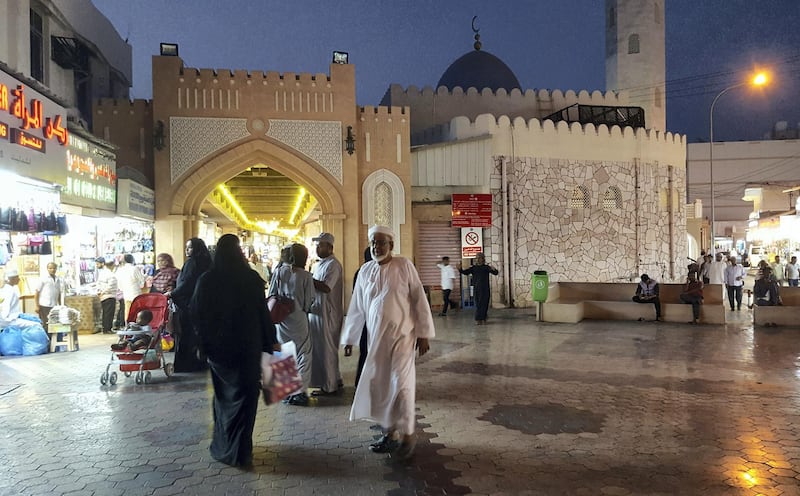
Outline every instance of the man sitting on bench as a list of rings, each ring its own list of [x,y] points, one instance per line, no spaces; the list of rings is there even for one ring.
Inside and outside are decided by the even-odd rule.
[[[775,277],[770,267],[765,267],[761,278],[755,281],[753,293],[755,298],[755,305],[762,306],[778,306],[782,304],[778,282]]]
[[[661,314],[661,305],[659,295],[659,286],[657,282],[649,277],[647,274],[641,274],[641,281],[637,287],[635,296],[631,300],[638,303],[650,303],[655,306],[656,314],[656,321],[663,321]]]

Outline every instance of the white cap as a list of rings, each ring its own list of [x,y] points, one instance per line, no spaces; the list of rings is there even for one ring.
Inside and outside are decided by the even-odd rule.
[[[396,237],[396,236],[393,230],[386,226],[375,225],[370,227],[368,231],[368,236],[371,240],[373,238],[374,234],[381,233],[391,237],[393,241]]]
[[[9,268],[5,270],[5,276],[6,280],[10,279],[10,278],[19,276],[19,271],[15,268]]]

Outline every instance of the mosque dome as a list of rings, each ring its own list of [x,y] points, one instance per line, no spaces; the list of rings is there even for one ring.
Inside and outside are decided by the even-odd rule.
[[[479,40],[479,35],[476,34],[475,50],[463,55],[452,63],[443,74],[436,87],[444,86],[451,90],[457,86],[465,90],[471,87],[481,90],[488,88],[494,91],[502,88],[509,92],[515,88],[521,89],[520,83],[511,69],[499,58],[487,52],[481,50],[481,44]]]

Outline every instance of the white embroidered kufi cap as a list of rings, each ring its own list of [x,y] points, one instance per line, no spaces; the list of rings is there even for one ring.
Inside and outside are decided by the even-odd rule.
[[[384,234],[390,237],[394,240],[396,236],[393,230],[386,226],[375,225],[370,227],[368,231],[368,236],[371,240],[375,234],[379,233]]]

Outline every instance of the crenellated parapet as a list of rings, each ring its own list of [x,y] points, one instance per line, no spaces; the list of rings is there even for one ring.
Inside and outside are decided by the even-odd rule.
[[[455,117],[464,116],[473,119],[482,114],[508,115],[513,118],[540,119],[553,113],[575,104],[605,106],[624,106],[628,104],[628,95],[624,92],[619,93],[613,92],[536,89],[524,90],[514,89],[509,92],[504,89],[492,90],[488,88],[481,90],[474,88],[463,89],[458,87],[451,90],[443,86],[436,89],[428,86],[420,89],[412,85],[405,89],[396,84],[390,86],[383,99],[382,105],[396,105],[409,106],[414,116],[412,127],[412,135],[416,136],[438,125],[447,124]]]
[[[501,142],[507,141],[510,149],[513,141],[514,153],[518,156],[530,156],[560,158],[570,158],[578,160],[628,160],[632,157],[639,157],[643,160],[684,167],[686,160],[686,135],[639,128],[573,123],[534,119],[514,118],[504,115],[497,117],[490,114],[483,114],[474,119],[463,116],[452,119],[448,126],[443,126],[440,132],[447,142],[489,135]]]
[[[148,116],[152,114],[152,100],[136,99],[132,100],[126,99],[116,99],[102,98],[95,101],[95,114],[102,114],[107,113],[118,114],[124,112],[130,115],[137,115]]]
[[[351,115],[355,99],[355,71],[353,66],[348,64],[330,64],[330,74],[221,69],[185,67],[178,57],[153,57],[154,99],[158,101],[159,109],[164,104],[169,105],[173,110],[188,116],[196,116],[212,114],[225,117],[245,111],[259,111],[267,117],[302,118],[311,114],[316,118],[331,120],[343,117],[343,112]]]

